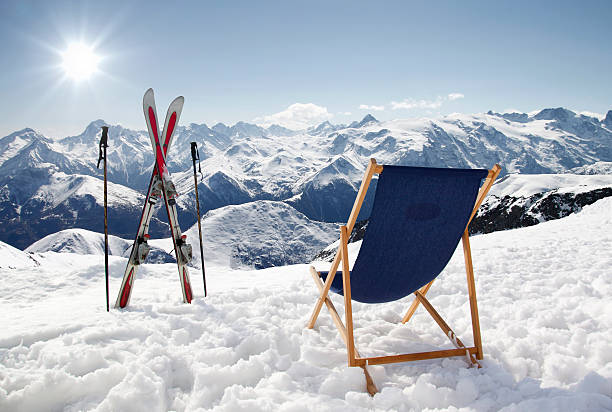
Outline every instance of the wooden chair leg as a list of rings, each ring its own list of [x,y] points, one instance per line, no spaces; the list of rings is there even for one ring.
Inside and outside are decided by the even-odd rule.
[[[418,291],[415,292],[415,294],[418,300],[422,303],[424,308],[429,312],[432,317],[444,332],[445,334],[458,349],[464,349],[468,359],[472,364],[476,365],[480,368],[481,366],[475,357],[470,354],[467,348],[454,332],[439,314],[427,299]]]
[[[339,246],[338,251],[335,257],[329,272],[325,283],[320,296],[316,303],[306,328],[312,329],[314,327],[317,318],[328,294],[331,287],[332,282],[335,276],[340,262],[342,250],[341,246]]]
[[[346,226],[341,226],[341,233],[342,260],[343,266],[343,289],[345,308],[345,320],[347,331],[347,344],[348,360],[349,366],[356,366],[355,359],[355,349],[353,333],[352,306],[350,281],[350,277],[348,253],[347,242],[348,244],[348,235]]]
[[[346,329],[334,305],[329,296],[326,296],[324,302],[328,309],[337,328],[338,329],[343,340],[346,344]],[[319,274],[314,267],[310,266],[310,271],[313,278],[318,288],[321,293],[323,292],[324,286]]]
[[[468,290],[473,333],[474,340],[474,344],[477,349],[477,353],[476,355],[477,359],[482,360],[483,356],[479,318],[476,295],[474,276],[468,230],[466,229],[462,235],[462,239],[465,263],[467,278]]]
[[[324,301],[337,328],[345,344],[348,342],[346,329],[331,299],[327,296]],[[365,363],[360,366],[364,372],[366,383],[366,388],[371,397],[372,396],[379,392],[369,372]],[[318,272],[311,265],[310,272],[321,294],[325,288]],[[360,358],[360,355],[355,348],[355,355]]]
[[[412,303],[406,314],[402,320],[402,323],[407,323],[411,318],[415,312],[418,307],[420,303],[419,299],[415,298]],[[432,286],[435,279],[434,279],[418,291],[424,296]]]

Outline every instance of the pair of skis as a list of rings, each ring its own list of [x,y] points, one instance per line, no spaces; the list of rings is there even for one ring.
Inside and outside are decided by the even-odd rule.
[[[177,193],[172,182],[167,168],[165,159],[173,138],[183,106],[184,100],[182,96],[176,98],[169,106],[161,135],[159,131],[153,89],[148,89],[143,98],[143,109],[151,142],[155,155],[155,167],[150,182],[137,233],[125,271],[120,290],[115,304],[115,308],[125,308],[129,303],[137,270],[140,264],[143,263],[150,249],[148,242],[149,236],[148,231],[155,204],[163,197],[167,213],[173,241],[184,303],[191,303],[192,293],[187,265],[192,257],[192,248],[186,241],[186,236],[182,234],[178,221],[176,202]]]

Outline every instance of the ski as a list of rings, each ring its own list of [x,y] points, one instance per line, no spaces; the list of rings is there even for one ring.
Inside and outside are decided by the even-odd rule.
[[[144,205],[138,227],[136,238],[133,244],[117,299],[115,304],[115,308],[125,308],[129,303],[137,269],[140,264],[144,262],[149,252],[150,248],[147,242],[149,238],[148,232],[151,218],[154,210],[155,205],[161,196],[161,191],[155,188],[160,186],[159,178],[156,169],[151,178]]]
[[[161,189],[169,221],[183,297],[184,303],[190,303],[192,299],[192,293],[187,265],[192,257],[192,248],[186,241],[186,236],[182,234],[178,221],[178,215],[176,207],[176,199],[178,195],[171,180],[170,174],[166,165],[164,153],[167,149],[167,141],[174,132],[181,112],[177,109],[182,109],[184,100],[182,96],[175,99],[170,105],[167,112],[163,130],[164,142],[162,146],[159,132],[153,90],[148,89],[143,99],[143,110],[145,115],[153,149],[155,153],[157,170],[161,180]]]
[[[150,249],[148,242],[149,236],[148,232],[151,218],[153,214],[155,205],[162,196],[164,183],[158,171],[156,153],[156,161],[148,189],[137,232],[126,268],[115,306],[117,308],[125,308],[129,303],[138,266],[145,261]],[[184,99],[180,96],[171,103],[163,130],[164,142],[162,146],[162,152],[164,161],[173,139],[175,128],[181,113]],[[153,116],[149,117],[149,110],[145,108],[145,116],[152,144],[155,142],[153,131],[158,135],[156,112],[152,89],[148,89],[143,100],[143,108],[146,102],[152,109]],[[188,272],[185,264],[179,264],[179,274],[183,291],[184,301],[191,302],[191,290]],[[177,217],[176,206],[170,215],[174,216],[170,224],[173,235],[173,241],[176,245],[174,234],[177,230],[180,238],[180,229]],[[153,119],[154,129],[150,119]]]

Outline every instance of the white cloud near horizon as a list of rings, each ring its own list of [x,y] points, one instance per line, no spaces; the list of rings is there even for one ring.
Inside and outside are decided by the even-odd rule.
[[[430,101],[421,99],[422,100],[417,100],[410,98],[404,100],[400,102],[392,101],[391,106],[393,110],[404,109],[413,109],[417,108],[424,109],[436,109],[442,106],[442,99],[439,98],[434,101]]]
[[[437,109],[441,107],[444,103],[448,101],[452,101],[464,98],[464,94],[460,93],[451,93],[446,96],[439,96],[434,100],[427,100],[423,99],[417,100],[412,98],[408,98],[403,100],[399,102],[394,101],[390,102],[392,110],[405,109],[409,110],[412,109]]]
[[[360,104],[359,107],[360,110],[368,110],[379,111],[383,111],[385,110],[385,106],[383,104],[382,106],[374,105]]]
[[[274,114],[255,118],[254,122],[263,127],[268,127],[275,124],[295,130],[304,129],[308,127],[317,125],[333,117],[333,114],[328,112],[327,108],[311,103],[293,103],[284,110]]]

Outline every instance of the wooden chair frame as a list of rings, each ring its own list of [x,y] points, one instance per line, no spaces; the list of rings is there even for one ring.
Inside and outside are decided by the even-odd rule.
[[[378,165],[375,159],[370,159],[365,175],[358,192],[351,212],[347,224],[341,227],[340,245],[333,261],[325,283],[321,279],[320,274],[311,266],[310,271],[320,293],[309,321],[307,327],[313,328],[323,305],[326,305],[339,332],[347,347],[348,365],[352,367],[358,366],[364,370],[368,392],[373,396],[377,389],[365,366],[457,356],[465,356],[473,365],[480,367],[478,360],[483,359],[482,347],[471,252],[468,229],[469,225],[500,172],[502,168],[497,164],[490,170],[477,196],[473,210],[462,236],[463,250],[467,277],[468,291],[474,341],[474,346],[466,347],[425,297],[435,279],[415,292],[415,299],[403,318],[401,323],[407,323],[421,303],[457,349],[443,350],[373,357],[361,357],[355,348],[353,332],[352,306],[348,250],[348,238],[355,224],[373,175],[383,171],[383,165]],[[346,328],[328,295],[333,280],[337,272],[341,261],[342,269]]]

